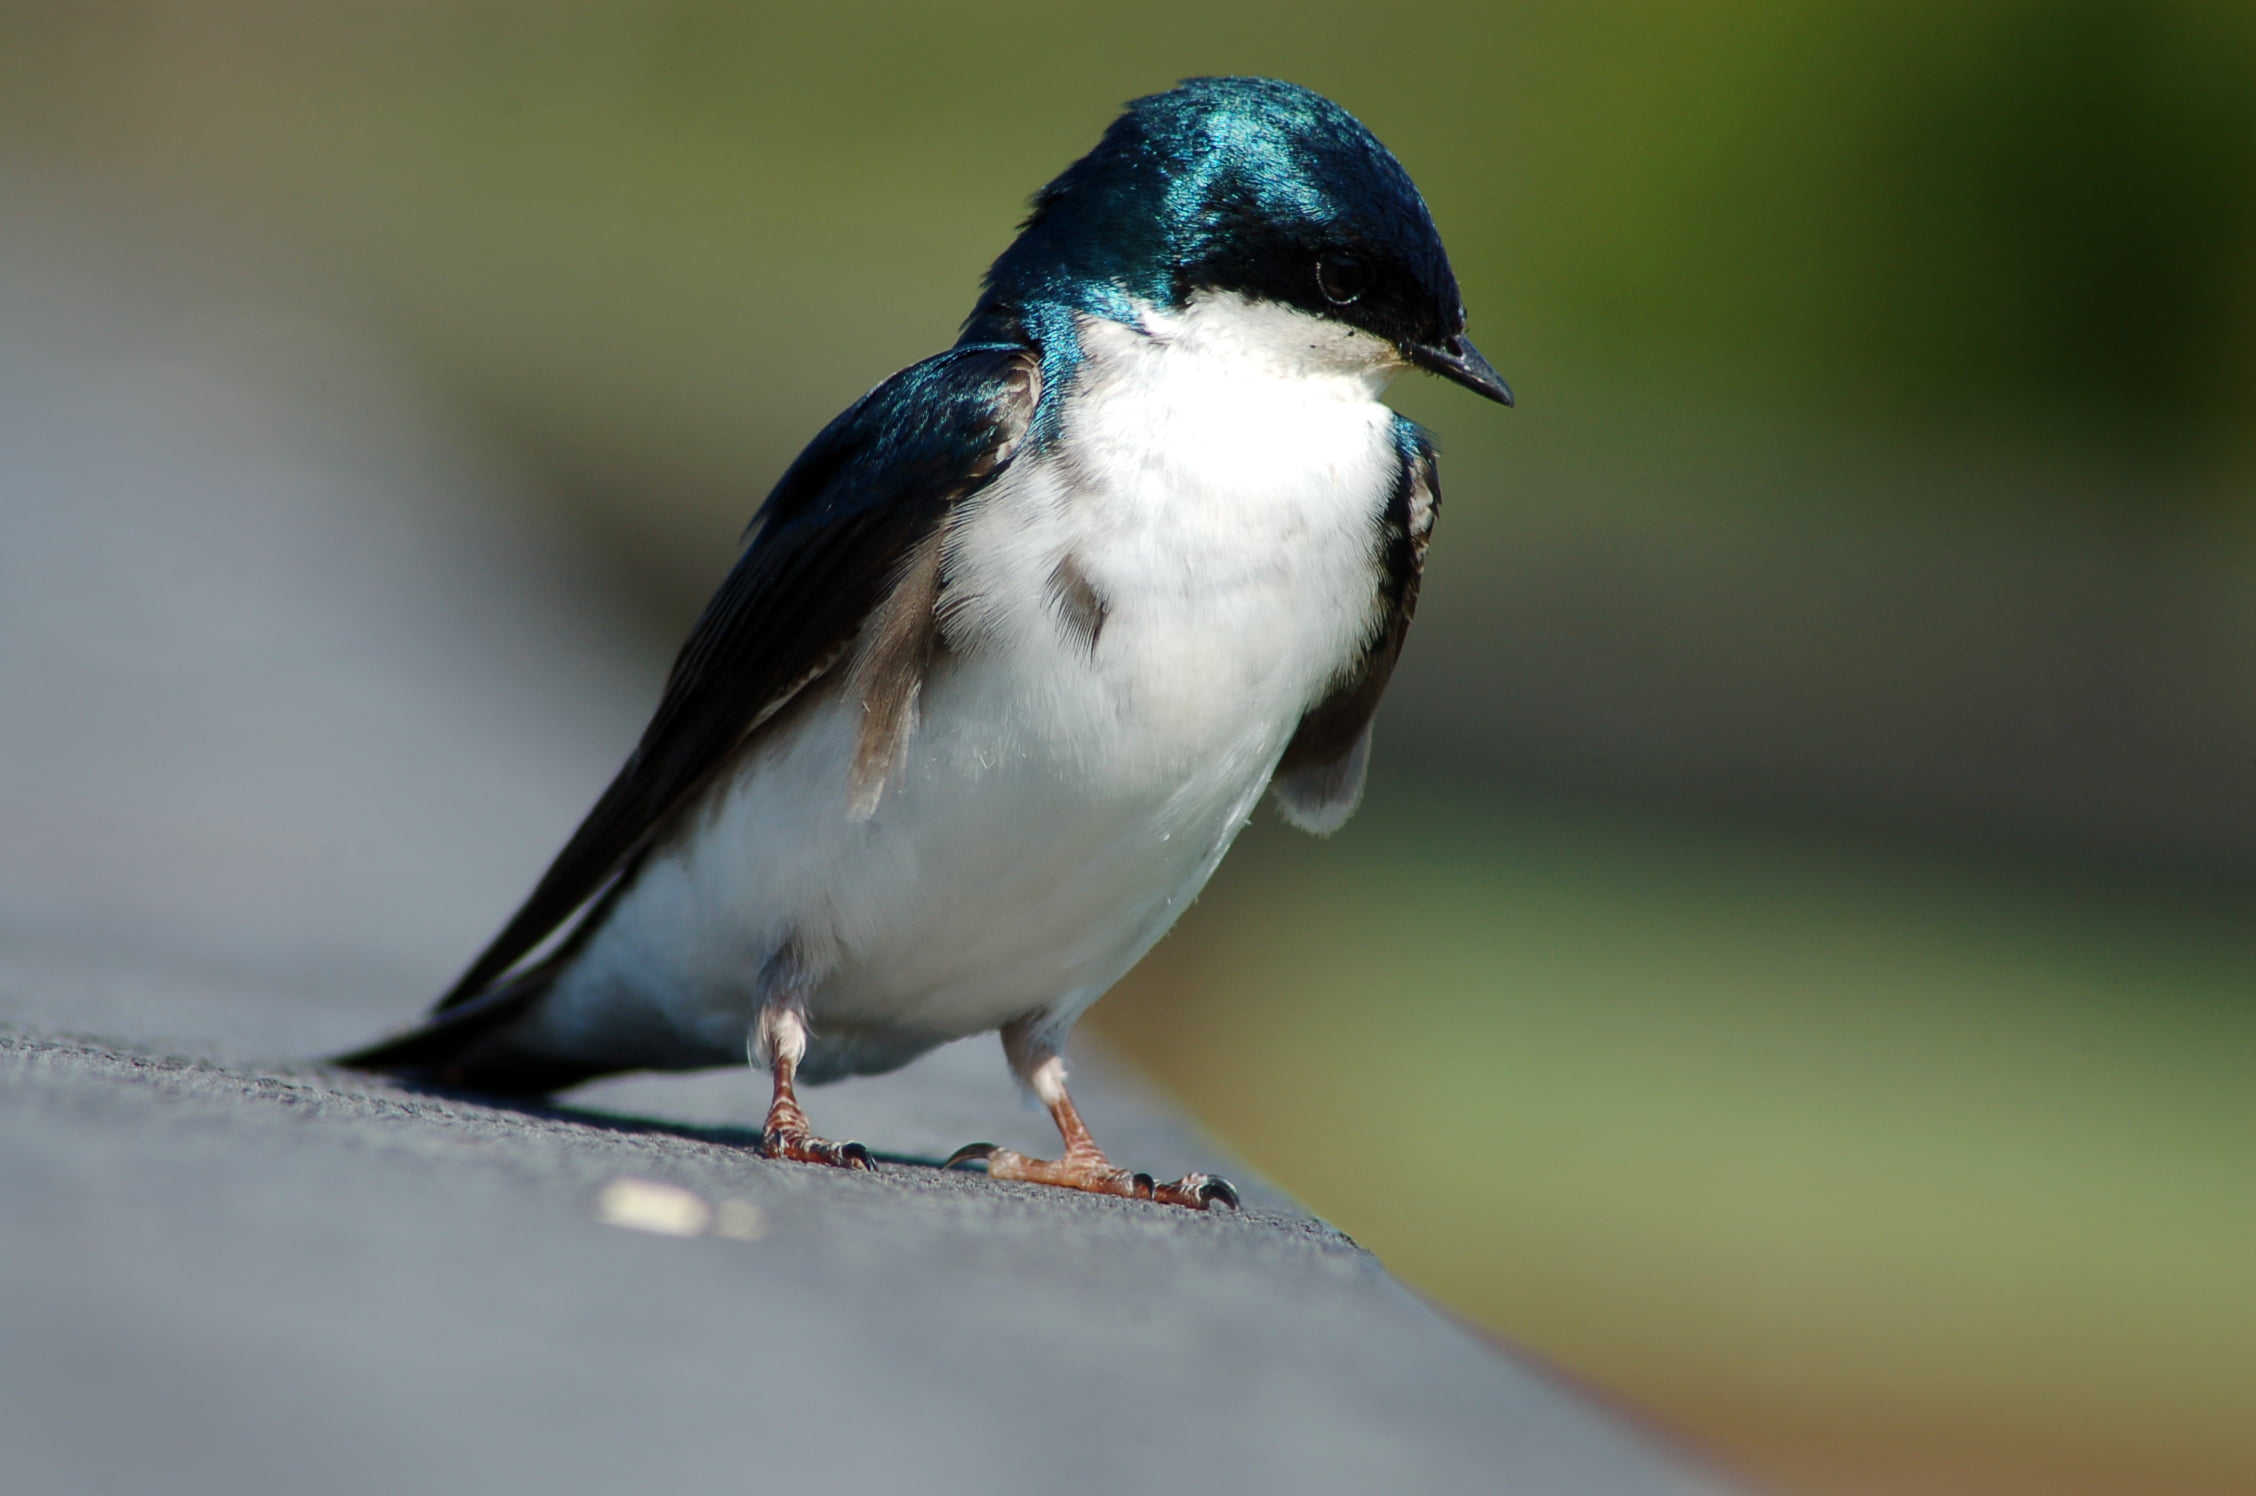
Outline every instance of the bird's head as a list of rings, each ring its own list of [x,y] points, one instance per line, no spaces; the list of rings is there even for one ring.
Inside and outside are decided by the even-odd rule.
[[[994,264],[968,327],[974,332],[1022,310],[1052,305],[1132,323],[1151,309],[1174,312],[1222,297],[1292,311],[1369,335],[1382,357],[1424,368],[1509,406],[1511,391],[1465,336],[1466,316],[1455,277],[1429,211],[1405,170],[1362,124],[1332,101],[1291,83],[1259,78],[1200,78],[1131,103],[1095,147],[1040,192],[1018,238]]]

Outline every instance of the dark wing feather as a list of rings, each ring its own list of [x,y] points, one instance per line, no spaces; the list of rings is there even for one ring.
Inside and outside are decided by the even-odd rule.
[[[1381,569],[1378,622],[1365,649],[1335,681],[1329,693],[1303,717],[1276,770],[1272,787],[1281,813],[1295,826],[1324,835],[1338,828],[1352,813],[1361,797],[1375,711],[1398,659],[1415,611],[1425,555],[1440,503],[1438,469],[1431,441],[1416,424],[1398,418],[1396,433],[1402,464],[1380,528],[1378,561]]]
[[[953,507],[987,482],[1009,461],[1027,430],[1040,390],[1037,360],[1026,348],[964,344],[892,376],[829,424],[786,471],[755,518],[748,548],[705,610],[674,664],[660,704],[634,752],[515,916],[437,1005],[441,1011],[473,1000],[527,956],[627,867],[748,737],[810,683],[835,667],[918,543],[935,532]]]

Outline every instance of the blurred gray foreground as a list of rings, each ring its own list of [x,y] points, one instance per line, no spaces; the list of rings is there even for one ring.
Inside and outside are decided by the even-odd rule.
[[[508,910],[630,743],[663,671],[586,561],[514,514],[509,480],[416,403],[413,382],[270,275],[217,278],[52,184],[0,178],[0,1354],[0,1435],[10,1491],[37,1492],[596,1490],[1054,1491],[1156,1489],[1653,1493],[1712,1489],[1707,1474],[1437,1314],[1345,1238],[1261,1186],[1121,1076],[1084,1064],[1084,1107],[1118,1159],[1164,1174],[1219,1165],[1246,1186],[1247,1212],[1200,1216],[941,1173],[930,1162],[977,1138],[1048,1150],[1047,1122],[1017,1098],[990,1040],[952,1048],[899,1075],[812,1093],[816,1122],[889,1160],[874,1178],[765,1163],[748,1148],[763,1096],[748,1074],[611,1083],[553,1110],[514,1110],[322,1070],[305,1059],[407,1021]],[[603,1191],[626,1178],[685,1186],[712,1210],[671,1237],[600,1220]]]

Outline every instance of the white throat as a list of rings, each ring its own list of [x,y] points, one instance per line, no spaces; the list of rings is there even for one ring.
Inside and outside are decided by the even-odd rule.
[[[1171,352],[1258,377],[1323,381],[1342,380],[1355,385],[1354,396],[1373,400],[1406,364],[1387,341],[1362,330],[1279,303],[1251,299],[1237,293],[1204,291],[1195,293],[1179,311],[1139,304],[1134,330]]]

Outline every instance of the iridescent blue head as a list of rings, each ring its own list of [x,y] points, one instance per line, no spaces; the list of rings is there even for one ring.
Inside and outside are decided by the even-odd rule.
[[[1204,291],[1277,303],[1373,333],[1413,363],[1509,405],[1509,388],[1465,337],[1466,316],[1453,272],[1427,207],[1401,164],[1356,119],[1330,100],[1291,83],[1259,78],[1201,78],[1131,103],[1094,148],[1041,191],[1018,238],[990,269],[968,336],[1058,307],[1131,322],[1140,306],[1178,309]]]

